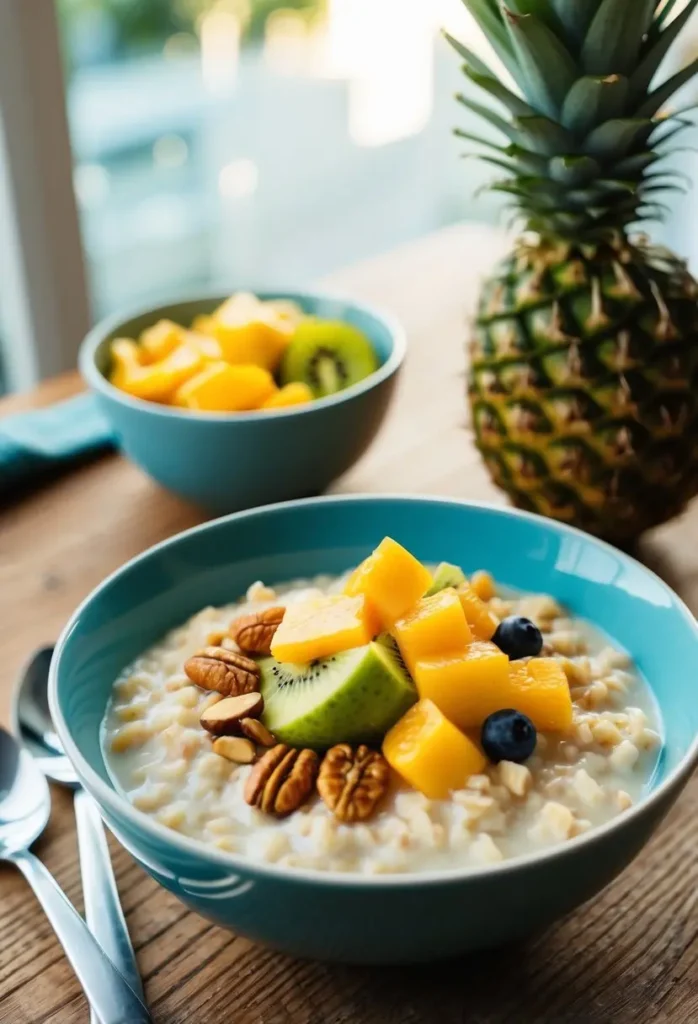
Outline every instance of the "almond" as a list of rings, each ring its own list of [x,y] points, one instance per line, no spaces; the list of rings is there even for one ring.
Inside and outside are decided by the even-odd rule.
[[[250,764],[256,759],[256,749],[253,743],[247,739],[238,737],[222,736],[214,741],[213,746],[213,751],[217,754],[231,761],[241,764]]]
[[[201,716],[200,721],[202,726],[209,732],[215,735],[226,735],[239,733],[241,721],[245,719],[253,719],[262,713],[264,702],[260,693],[254,692],[224,698],[206,709]]]
[[[273,747],[277,742],[275,738],[265,726],[262,722],[255,718],[244,718],[240,721],[239,726],[241,733],[259,746],[268,747]]]

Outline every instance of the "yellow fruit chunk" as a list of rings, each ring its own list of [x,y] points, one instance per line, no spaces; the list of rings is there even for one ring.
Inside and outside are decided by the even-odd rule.
[[[143,354],[143,362],[151,363],[163,360],[186,340],[186,330],[170,320],[162,319],[155,324],[141,333],[140,344]]]
[[[268,306],[252,295],[239,294],[226,301],[214,314],[212,333],[221,345],[223,359],[232,364],[254,364],[274,373],[295,329],[295,324],[284,312],[280,313],[272,306]]]
[[[114,367],[110,380],[126,392],[141,399],[159,402],[167,402],[176,390],[198,371],[202,363],[202,357],[194,347],[187,343],[181,344],[163,359],[145,366],[133,362],[129,351],[120,343],[114,342],[111,349]]]
[[[472,576],[470,582],[471,588],[480,600],[486,602],[490,601],[496,594],[494,579],[490,573],[483,570],[475,572]]]
[[[139,346],[133,340],[126,338],[118,338],[113,340],[110,347],[111,365],[109,380],[114,386],[122,390],[126,390],[125,385],[128,379],[137,375],[142,368],[141,360],[142,354]]]
[[[222,351],[219,342],[213,337],[193,331],[187,331],[186,336],[187,340],[197,349],[206,361],[222,361]]]
[[[463,653],[437,658],[419,660],[415,666],[414,677],[420,697],[429,699],[437,705],[446,717],[462,729],[480,727],[486,718],[495,711],[511,707],[511,688],[508,657],[490,642],[475,640]]]
[[[438,707],[430,700],[420,700],[388,731],[383,742],[383,754],[393,769],[415,788],[431,799],[445,799],[451,791],[463,787],[471,775],[480,773],[486,765],[486,758],[478,747],[441,713]]]
[[[419,600],[412,610],[395,622],[392,632],[408,669],[414,674],[414,667],[419,660],[432,658],[454,653],[462,653],[472,640],[472,634],[456,591],[452,588],[446,588],[436,594]]]
[[[309,599],[288,606],[271,644],[271,653],[278,660],[284,662],[306,663],[369,643],[376,636],[377,629],[365,599],[361,596],[332,595]]]
[[[282,387],[263,404],[262,408],[267,409],[272,409],[281,408],[310,403],[313,399],[313,393],[307,385],[301,382],[293,382]]]
[[[398,619],[410,610],[431,586],[432,578],[427,569],[403,547],[387,536],[369,557],[349,576],[344,592],[350,595],[364,594],[375,610],[383,628],[389,630]]]
[[[499,623],[496,617],[489,610],[482,599],[477,595],[471,584],[465,583],[456,588],[465,613],[466,619],[476,637],[482,640],[490,640],[494,634]]]
[[[571,727],[573,716],[573,707],[567,678],[560,664],[554,658],[534,658],[527,662],[515,662],[511,664],[510,677],[511,694],[507,706],[523,713],[532,721],[537,730],[565,732]]]
[[[214,332],[215,321],[214,316],[202,314],[195,317],[191,326],[191,330],[195,333],[212,337]]]
[[[212,362],[177,391],[173,400],[175,405],[194,410],[216,412],[233,412],[257,409],[275,392],[275,386],[272,376],[265,370],[256,366],[232,366],[225,362]]]

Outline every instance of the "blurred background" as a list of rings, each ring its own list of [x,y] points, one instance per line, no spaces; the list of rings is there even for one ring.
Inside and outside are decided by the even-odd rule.
[[[443,26],[481,53],[487,49],[460,0],[56,0],[74,164],[73,174],[94,317],[163,294],[220,282],[227,286],[301,283],[459,220],[502,221],[497,199],[476,192],[491,173],[473,160],[459,159],[464,146],[452,137],[451,127],[468,119],[452,98],[463,85],[458,59],[439,34]],[[684,207],[662,230],[678,251],[693,255],[692,234]],[[0,336],[11,345],[3,318],[0,284]]]

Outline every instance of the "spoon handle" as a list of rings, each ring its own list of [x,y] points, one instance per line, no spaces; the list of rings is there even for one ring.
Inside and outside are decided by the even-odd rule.
[[[145,1006],[111,963],[77,912],[43,864],[30,851],[21,851],[12,856],[12,860],[22,872],[34,891],[59,939],[90,1003],[102,1024],[153,1024]]]
[[[143,988],[136,960],[121,906],[102,819],[97,805],[85,790],[77,788],[74,795],[74,804],[86,919],[87,925],[107,955],[139,997],[143,999]],[[99,1024],[93,1012],[91,1024]]]

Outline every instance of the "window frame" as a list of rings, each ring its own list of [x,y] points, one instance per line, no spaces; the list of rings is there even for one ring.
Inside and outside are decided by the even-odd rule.
[[[53,0],[0,0],[0,257],[2,321],[7,333],[2,356],[9,390],[26,389],[42,379],[74,367],[80,342],[89,328],[91,317],[84,255],[73,183],[73,168],[57,12]]]

